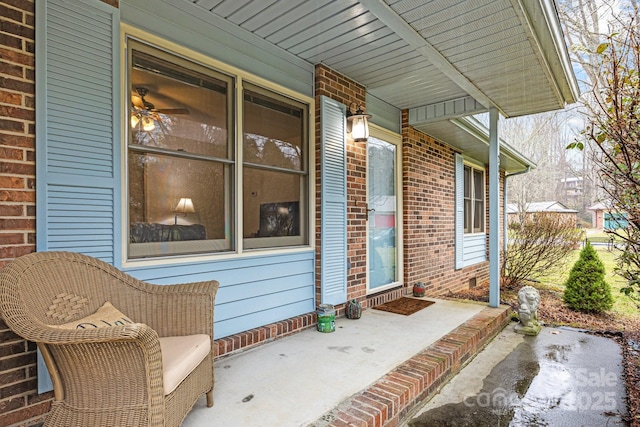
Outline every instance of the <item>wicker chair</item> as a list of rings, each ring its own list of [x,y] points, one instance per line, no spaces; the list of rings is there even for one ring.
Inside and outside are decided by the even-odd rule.
[[[44,426],[179,426],[196,401],[206,393],[208,406],[213,406],[213,326],[214,300],[219,284],[215,281],[164,286],[151,284],[135,279],[106,263],[88,256],[65,252],[41,252],[19,257],[0,271],[0,314],[13,331],[24,338],[37,343],[48,367],[54,386],[54,401]],[[163,363],[160,337],[180,337],[195,336],[204,341],[200,351],[206,353],[203,360],[181,380],[173,391],[166,391],[163,381]],[[60,325],[83,318],[97,311],[105,302],[109,302],[136,323],[92,329],[63,329]]]

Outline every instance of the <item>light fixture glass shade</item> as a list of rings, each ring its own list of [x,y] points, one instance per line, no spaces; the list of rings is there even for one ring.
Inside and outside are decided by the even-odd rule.
[[[366,115],[354,115],[352,121],[352,138],[356,141],[365,141],[368,139],[369,135],[368,121]]]
[[[192,199],[188,198],[181,198],[176,207],[174,210],[174,213],[183,213],[181,214],[195,213],[194,205],[193,204]]]
[[[141,119],[142,123],[142,127],[144,131],[153,131],[155,128],[155,121],[149,117],[145,116],[144,115]]]
[[[371,115],[367,114],[363,111],[361,106],[358,107],[355,113],[351,113],[350,108],[347,112],[347,122],[348,120],[347,132],[350,133],[354,141],[359,142],[364,142],[368,140],[369,134],[368,119],[371,118]]]
[[[131,125],[132,129],[135,129],[138,124],[140,120],[139,116],[136,114],[132,114],[131,117]]]

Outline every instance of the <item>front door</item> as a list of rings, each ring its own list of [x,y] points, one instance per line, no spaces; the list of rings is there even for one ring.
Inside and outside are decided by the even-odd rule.
[[[373,293],[394,286],[399,281],[399,261],[400,257],[399,244],[399,224],[398,169],[398,146],[382,133],[372,131],[372,136],[368,138],[367,157],[367,181],[368,219],[367,224],[368,232],[368,292]]]

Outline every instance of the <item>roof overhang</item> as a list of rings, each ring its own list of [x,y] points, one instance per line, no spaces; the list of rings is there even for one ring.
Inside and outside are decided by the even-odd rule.
[[[162,0],[155,6],[178,8],[195,19],[204,21],[242,40],[241,46],[273,55],[285,63],[303,64],[307,71],[321,63],[364,86],[370,96],[397,110],[408,110],[412,126],[478,160],[486,162],[488,158],[488,131],[470,116],[495,108],[506,118],[556,110],[576,101],[579,95],[578,84],[572,70],[554,0],[272,0],[268,1]],[[501,140],[501,167],[510,174],[536,165]],[[122,0],[144,9],[143,0]]]
[[[489,129],[475,117],[468,116],[446,120],[434,121],[418,127],[419,130],[452,147],[466,156],[485,164],[489,164]],[[535,163],[520,153],[506,142],[500,138],[500,168],[507,173],[514,173],[538,167]]]
[[[258,2],[251,0],[220,1],[204,0],[181,0],[185,9],[195,6],[201,11],[199,18],[231,24],[310,64],[322,63],[366,87],[368,93],[399,109],[412,109],[447,101],[469,97],[485,108],[496,107],[505,118],[559,109],[576,101],[579,93],[577,83],[573,74],[553,0],[336,0],[332,1],[320,0],[305,1],[277,0]]]

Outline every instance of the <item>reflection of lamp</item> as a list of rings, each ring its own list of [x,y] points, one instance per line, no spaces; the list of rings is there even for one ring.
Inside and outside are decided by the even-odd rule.
[[[177,218],[178,214],[183,214],[183,217],[190,213],[195,213],[194,205],[193,204],[192,199],[188,198],[181,198],[174,210],[175,216],[175,223],[177,226]]]
[[[368,121],[372,116],[364,112],[361,105],[358,105],[355,113],[352,113],[350,106],[347,112],[347,132],[351,134],[354,141],[359,142],[363,142],[367,141],[369,134]],[[353,102],[352,105],[356,105]]]

